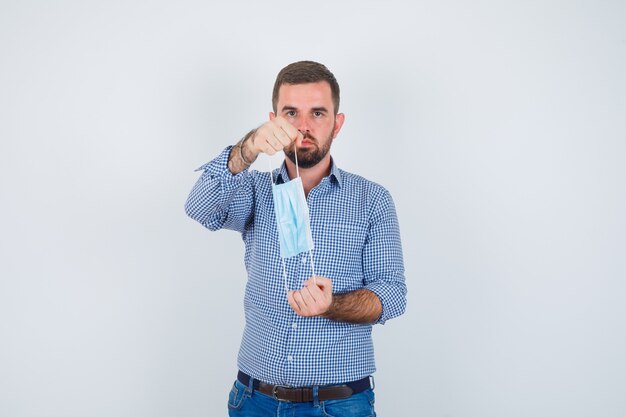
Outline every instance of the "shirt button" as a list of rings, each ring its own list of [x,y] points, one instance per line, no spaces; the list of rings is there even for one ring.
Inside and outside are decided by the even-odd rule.
[[[292,362],[293,360],[293,356],[290,355],[288,356],[287,357],[288,362]]]
[[[301,262],[304,264],[308,263],[307,262],[307,255],[303,255],[301,259]]]
[[[292,326],[293,329],[297,329],[297,327],[298,327],[296,323],[293,323]]]

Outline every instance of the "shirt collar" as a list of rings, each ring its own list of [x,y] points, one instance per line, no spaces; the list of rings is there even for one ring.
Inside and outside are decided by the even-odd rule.
[[[341,171],[336,165],[333,158],[331,156],[331,167],[330,174],[328,175],[330,182],[336,182],[340,188],[342,184]],[[277,184],[281,184],[289,181],[289,177],[286,166],[284,160],[280,169],[279,174],[276,180]]]

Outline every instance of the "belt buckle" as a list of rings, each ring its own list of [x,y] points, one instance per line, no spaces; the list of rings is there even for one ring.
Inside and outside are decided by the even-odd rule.
[[[277,390],[280,388],[288,389],[289,388],[288,386],[278,385],[274,385],[272,391],[272,396],[274,400],[281,401],[286,401],[288,400],[284,400],[277,397]]]

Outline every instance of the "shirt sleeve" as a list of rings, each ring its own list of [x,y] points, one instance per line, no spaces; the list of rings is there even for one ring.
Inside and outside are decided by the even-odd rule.
[[[370,229],[366,243],[363,250],[363,266],[365,278],[365,287],[376,294],[382,302],[382,313],[376,323],[383,324],[388,320],[404,313],[406,306],[406,296],[407,290],[405,282],[403,256],[398,222],[394,203],[388,191],[384,190],[376,197],[370,224]]]
[[[253,181],[248,169],[233,176],[228,167],[228,159],[232,146],[228,146],[213,160],[197,169],[203,172],[191,191],[185,204],[185,210],[187,215],[209,229],[214,231],[224,228],[242,232],[251,220],[254,206],[253,187]]]

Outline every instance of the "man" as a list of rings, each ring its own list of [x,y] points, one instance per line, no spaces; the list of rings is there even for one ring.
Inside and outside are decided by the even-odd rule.
[[[250,132],[234,146],[229,146],[212,161],[201,168],[204,172],[192,190],[186,204],[187,214],[212,231],[225,228],[241,232],[245,246],[245,263],[248,275],[244,304],[246,323],[238,359],[239,373],[230,393],[228,406],[230,416],[300,415],[305,416],[375,416],[373,388],[370,383],[375,367],[371,334],[372,326],[402,314],[406,304],[406,290],[399,229],[393,201],[384,188],[359,176],[343,171],[336,166],[329,151],[344,122],[345,115],[338,112],[340,99],[338,82],[326,67],[316,62],[303,61],[291,64],[281,70],[275,82],[269,121]],[[282,258],[272,190],[297,178],[301,179],[308,206],[314,248],[307,253]],[[260,153],[271,155],[283,150],[286,157],[281,167],[271,174],[248,169]]]

